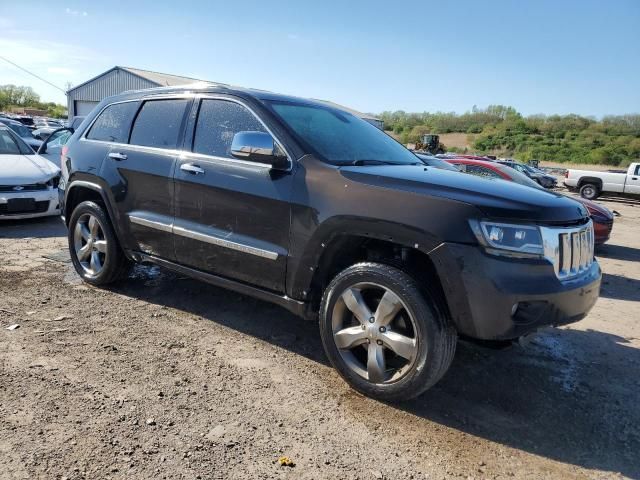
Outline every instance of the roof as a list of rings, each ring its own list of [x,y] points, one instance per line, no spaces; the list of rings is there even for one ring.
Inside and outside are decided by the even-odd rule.
[[[381,119],[371,114],[363,113],[348,107],[330,101],[318,99],[312,99],[318,102],[322,103],[337,109],[345,111],[363,119],[374,120],[381,121]]]
[[[191,77],[187,77],[168,74],[146,70],[120,66],[116,66],[82,83],[71,88],[67,92],[67,94],[85,85],[90,83],[103,76],[115,70],[125,71],[131,74],[147,80],[159,86],[173,86],[193,83],[203,81]]]
[[[258,98],[265,99],[277,98],[282,99],[288,98],[297,101],[302,101],[324,105],[347,112],[362,119],[369,120],[382,121],[377,117],[370,114],[363,113],[353,109],[327,100],[309,99],[276,94],[263,90],[239,87],[187,77],[122,66],[116,66],[68,90],[67,94],[115,70],[120,70],[144,79],[155,84],[159,87],[172,87],[190,85],[188,86],[197,89],[208,88],[215,88],[240,91],[250,94]]]

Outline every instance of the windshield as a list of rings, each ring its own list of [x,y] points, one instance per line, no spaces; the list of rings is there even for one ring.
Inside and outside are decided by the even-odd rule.
[[[32,138],[33,136],[28,128],[21,124],[17,125],[18,124],[9,123],[11,124],[6,125],[13,130],[15,132],[21,137],[28,138]]]
[[[308,150],[327,162],[337,165],[352,164],[357,161],[364,162],[398,164],[413,164],[420,163],[416,156],[389,136],[371,124],[351,114],[335,109],[310,104],[270,101],[269,104],[275,113],[289,128],[296,139]]]
[[[442,159],[427,155],[419,154],[415,154],[428,165],[437,168],[445,170],[455,171],[459,172],[460,171],[457,167],[450,163]]]
[[[499,169],[505,173],[515,182],[519,184],[539,189],[544,189],[535,181],[530,178],[526,175],[515,169],[502,164],[496,164],[495,166]]]
[[[33,151],[20,139],[12,134],[11,131],[3,127],[0,131],[0,155],[5,154],[33,154]]]

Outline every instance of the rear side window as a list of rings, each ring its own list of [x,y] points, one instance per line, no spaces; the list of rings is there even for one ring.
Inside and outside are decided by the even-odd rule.
[[[135,120],[131,134],[130,144],[160,148],[173,149],[177,147],[178,140],[185,112],[189,99],[173,99],[169,100],[154,100],[145,102]]]
[[[242,131],[251,131],[266,132],[266,130],[257,118],[246,108],[238,103],[222,100],[213,100],[203,99],[200,107],[194,136],[193,151],[202,154],[227,158],[233,158],[230,152],[231,143],[235,134]]]
[[[496,173],[490,169],[482,166],[474,165],[466,165],[466,173],[468,173],[480,176],[494,178],[501,178],[499,174]]]
[[[93,124],[86,137],[88,139],[120,143],[127,143],[129,128],[131,120],[137,109],[138,102],[126,102],[111,105],[105,108]]]

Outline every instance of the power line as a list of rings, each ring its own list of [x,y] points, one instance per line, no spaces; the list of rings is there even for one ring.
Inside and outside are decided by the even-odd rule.
[[[66,91],[58,86],[54,84],[34,73],[28,70],[0,55],[0,59],[1,59],[27,73],[42,81],[55,88],[66,94]]]

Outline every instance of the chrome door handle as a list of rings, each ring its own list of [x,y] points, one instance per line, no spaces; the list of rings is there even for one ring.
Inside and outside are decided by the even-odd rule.
[[[205,173],[204,169],[203,169],[197,165],[190,163],[185,163],[180,166],[180,170],[196,175]]]
[[[107,155],[111,158],[117,161],[122,161],[127,159],[127,155],[122,153],[116,152],[111,152]]]

